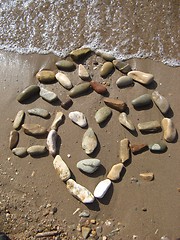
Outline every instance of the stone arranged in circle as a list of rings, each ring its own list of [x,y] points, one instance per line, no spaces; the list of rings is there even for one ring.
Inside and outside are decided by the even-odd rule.
[[[89,90],[90,88],[90,83],[88,82],[83,82],[85,83],[81,83],[79,84],[74,86],[69,92],[69,96],[73,98],[76,97],[77,97],[83,94]]]
[[[46,146],[40,145],[36,145],[32,146],[27,149],[27,153],[31,155],[32,156],[39,156],[44,155],[47,151],[47,150]]]
[[[23,147],[17,147],[12,149],[13,154],[19,157],[23,157],[27,156],[28,152],[27,154],[27,148]]]
[[[102,94],[102,95],[107,93],[107,89],[104,85],[100,83],[95,81],[91,81],[90,83],[92,88],[96,93],[101,94]]]
[[[105,121],[112,113],[111,109],[109,107],[105,106],[101,108],[95,113],[95,119],[98,124],[99,124]]]
[[[116,81],[116,85],[120,88],[124,88],[133,84],[133,79],[131,77],[127,76],[122,76]]]
[[[122,112],[127,108],[127,104],[124,102],[118,99],[110,98],[104,98],[103,100],[105,104],[109,107],[118,111]]]
[[[120,157],[120,161],[123,163],[129,160],[130,156],[130,152],[129,141],[126,137],[124,140],[123,138],[120,142],[120,151],[119,155]]]
[[[10,133],[9,142],[9,146],[11,150],[16,147],[19,141],[19,132],[15,130],[12,130]]]
[[[17,101],[21,103],[26,100],[30,98],[35,95],[39,94],[40,89],[39,86],[35,85],[31,85],[29,86],[22,91],[17,97],[17,99],[16,97]]]
[[[58,136],[57,132],[53,129],[52,131],[51,129],[47,137],[47,144],[49,152],[52,156],[55,156],[57,152],[57,142]]]
[[[50,103],[51,103],[57,100],[58,99],[57,95],[53,92],[46,89],[42,87],[40,89],[40,96],[45,100]]]
[[[71,173],[68,167],[61,157],[60,155],[56,155],[55,159],[53,161],[53,165],[57,173],[62,181],[66,181],[71,177]]]
[[[160,142],[154,142],[156,143],[149,144],[149,149],[153,152],[165,152],[167,149],[167,145],[162,141],[158,141]]]
[[[141,153],[147,150],[148,150],[148,145],[146,144],[141,143],[143,144],[131,144],[130,147],[132,153],[135,154]]]
[[[72,83],[68,77],[63,73],[62,72],[58,72],[55,76],[56,76],[56,78],[61,85],[66,89],[69,90],[73,87]]]
[[[86,127],[87,125],[87,121],[85,116],[82,112],[76,111],[72,112],[70,112],[69,115],[69,119],[70,117],[71,121],[75,123],[81,127]]]
[[[154,174],[151,172],[147,173],[143,173],[139,174],[142,179],[148,181],[152,181],[154,178]]]
[[[132,100],[132,102],[131,102],[134,107],[136,108],[140,108],[151,104],[152,103],[151,96],[149,94],[146,94],[142,95],[138,97],[137,98]]]
[[[82,80],[89,80],[90,78],[90,76],[88,72],[85,67],[81,64],[79,64],[78,75]]]
[[[82,143],[82,148],[85,150],[86,154],[90,154],[93,153],[97,146],[98,142],[97,143],[97,138],[92,128],[88,128],[84,134],[83,136]]]
[[[113,65],[120,71],[124,74],[128,74],[128,72],[132,71],[131,66],[129,64],[116,59],[114,60],[113,61]]]
[[[81,49],[76,49],[70,52],[70,54],[71,58],[75,61],[79,61],[83,59],[89,54],[91,53],[91,49],[89,48],[79,48]]]
[[[138,123],[138,129],[142,132],[156,132],[160,130],[161,129],[161,125],[159,121],[155,120],[155,121],[144,122],[142,123]]]
[[[124,167],[125,166],[121,163],[120,163],[113,165],[107,176],[107,178],[111,180],[111,181],[115,181],[119,179],[122,171]]]
[[[154,102],[159,109],[162,113],[163,114],[165,115],[169,110],[170,108],[170,106],[166,98],[159,93],[158,91],[154,91],[152,94],[152,98]]]
[[[148,85],[153,82],[154,78],[155,77],[151,74],[139,71],[130,71],[129,73],[128,71],[128,76],[130,77],[137,82],[138,82],[144,85]]]
[[[120,124],[124,126],[128,129],[132,131],[135,131],[136,130],[131,120],[127,118],[127,114],[125,112],[121,112],[123,113],[120,113],[119,118],[119,122],[122,123]]]
[[[34,109],[29,109],[28,112],[31,116],[32,115],[38,116],[44,118],[48,118],[50,114],[47,110],[40,108],[32,108]]]
[[[105,78],[106,77],[113,71],[114,67],[115,66],[111,63],[113,62],[105,62],[102,67],[101,66],[100,73],[101,77]]]
[[[24,131],[24,133],[28,135],[35,136],[46,135],[47,133],[47,129],[44,127],[38,124],[23,124],[22,127]]]
[[[54,83],[56,81],[55,74],[53,71],[47,70],[43,70],[39,72],[36,74],[36,76],[37,80],[42,83],[44,84],[49,83]]]
[[[56,61],[56,65],[59,70],[67,71],[71,71],[75,70],[76,66],[72,61],[66,60],[61,60],[57,62]]]
[[[13,124],[13,128],[17,130],[18,129],[20,128],[24,120],[25,116],[25,112],[22,110],[18,111],[18,112],[14,120]]]
[[[161,124],[162,124],[163,132],[164,132],[163,135],[164,139],[168,142],[172,142],[176,139],[177,133],[177,131],[172,120],[173,119],[167,118],[163,118]]]
[[[95,172],[99,167],[101,163],[99,159],[93,158],[89,158],[91,159],[86,159],[82,160],[77,163],[77,168],[86,173],[90,173],[90,174]]]
[[[100,181],[95,188],[94,192],[94,196],[97,198],[103,198],[104,196],[107,192],[110,187],[112,182],[111,181],[110,179],[106,179],[101,181]]]
[[[57,111],[54,119],[52,123],[50,128],[57,131],[58,129],[58,128],[63,121],[64,115],[61,111],[58,111],[58,113]]]
[[[97,51],[96,50],[96,55],[102,57],[104,60],[112,62],[114,59],[115,61],[115,57],[112,55],[108,53]]]

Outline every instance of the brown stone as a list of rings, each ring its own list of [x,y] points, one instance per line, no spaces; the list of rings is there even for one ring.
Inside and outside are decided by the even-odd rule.
[[[72,99],[71,99],[67,97],[67,99],[66,99],[62,102],[61,103],[61,107],[67,110],[68,109],[72,106],[73,102]]]
[[[126,103],[125,103],[122,101],[118,99],[109,98],[105,98],[103,99],[106,105],[109,106],[109,107],[121,112],[124,111],[127,106]]]
[[[143,177],[141,178],[147,181],[152,181],[154,179],[154,175],[151,171],[150,173],[142,173],[141,172],[140,177]]]
[[[113,165],[107,176],[107,178],[113,181],[115,181],[119,179],[120,177],[121,172],[124,167],[125,166],[121,163],[120,163]]]
[[[147,150],[148,148],[147,144],[134,144],[130,145],[131,152],[134,154],[137,154]]]
[[[94,91],[100,94],[105,94],[107,91],[107,89],[103,84],[93,81],[90,82],[92,88],[93,88]]]
[[[36,136],[43,135],[47,134],[47,130],[46,128],[41,126],[42,125],[36,124],[23,124],[22,127],[24,131],[24,133],[28,134],[26,135]]]

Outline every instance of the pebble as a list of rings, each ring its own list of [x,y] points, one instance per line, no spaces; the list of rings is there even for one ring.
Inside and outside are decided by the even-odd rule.
[[[58,136],[57,132],[53,129],[52,131],[51,129],[47,137],[47,144],[49,152],[52,156],[55,156],[57,152],[57,140]]]
[[[100,164],[101,164],[99,159],[92,158],[90,159],[86,159],[82,160],[77,163],[77,168],[81,170],[86,173],[91,173],[89,174],[93,173],[99,168]]]
[[[92,128],[88,128],[84,134],[83,136],[82,143],[82,148],[85,150],[86,154],[90,154],[93,153],[97,146],[98,142],[97,143],[97,138]]]
[[[9,142],[9,146],[11,150],[16,147],[19,141],[19,132],[15,130],[12,130],[10,133]]]
[[[103,94],[107,93],[107,89],[104,85],[100,83],[95,81],[91,81],[90,83],[92,88],[95,92],[99,94]]]
[[[110,187],[111,185],[111,181],[110,179],[107,179],[100,181],[96,187],[94,191],[94,196],[97,198],[103,198],[106,193]]]
[[[48,118],[50,114],[49,113],[47,110],[40,108],[32,108],[34,109],[29,109],[28,112],[31,116],[32,115],[38,116],[44,118]]]
[[[42,83],[44,84],[49,83],[54,83],[56,79],[55,77],[55,73],[53,71],[47,70],[43,70],[39,72],[36,74],[36,76],[37,80]]]
[[[101,66],[100,73],[101,77],[105,78],[106,77],[113,71],[114,67],[115,66],[111,63],[113,62],[105,62],[102,67]]]
[[[131,152],[134,154],[137,154],[147,150],[148,147],[147,144],[132,144],[134,145],[130,145]]]
[[[39,156],[44,154],[48,151],[47,150],[46,146],[40,145],[36,145],[32,146],[27,149],[27,153],[31,155],[32,156]]]
[[[159,121],[150,121],[148,122],[138,123],[138,125],[137,125],[139,130],[142,132],[155,132],[160,130],[161,129],[161,125]]]
[[[153,152],[165,152],[167,149],[167,145],[162,141],[158,142],[157,142],[150,144],[149,145],[149,149]]]
[[[71,71],[75,70],[76,66],[72,61],[66,60],[61,60],[57,62],[56,61],[56,65],[59,70],[67,71]]]
[[[41,126],[42,125],[36,124],[23,124],[22,127],[24,131],[24,133],[28,135],[35,136],[43,135],[47,134],[47,130],[46,128]]]
[[[124,167],[125,166],[121,163],[120,163],[113,165],[107,176],[107,178],[113,181],[115,181],[119,179],[120,177],[121,172]]]
[[[61,102],[61,107],[65,109],[66,110],[67,110],[71,107],[73,103],[72,99],[71,99],[68,97],[65,101]]]
[[[71,121],[75,123],[81,127],[86,127],[87,125],[87,121],[85,116],[82,112],[76,111],[72,112],[70,112],[69,115],[69,119],[70,117]]]
[[[77,97],[82,94],[83,94],[88,91],[90,87],[90,83],[88,82],[83,82],[85,83],[81,83],[79,84],[74,86],[69,92],[69,96],[72,97]]]
[[[133,100],[131,101],[133,102],[131,102],[134,107],[137,108],[143,107],[148,105],[152,103],[151,96],[149,94],[145,94],[143,95],[142,95]]]
[[[79,215],[79,217],[89,217],[90,216],[90,212],[87,210],[82,211]]]
[[[126,74],[131,71],[132,71],[131,66],[127,63],[123,62],[119,60],[113,60],[113,65],[120,71],[124,74]]]
[[[22,110],[20,110],[17,114],[14,120],[13,124],[13,128],[15,129],[19,129],[21,126],[24,120],[25,116],[25,112]]]
[[[91,228],[83,226],[82,227],[81,231],[82,229],[82,237],[85,239],[87,239],[91,231]]]
[[[64,73],[60,72],[59,71],[56,75],[55,74],[56,78],[58,81],[65,89],[70,90],[73,86],[70,80]]]
[[[104,98],[103,100],[106,105],[111,108],[121,112],[125,110],[127,106],[126,103],[118,99],[108,98]]]
[[[144,85],[149,85],[154,80],[154,76],[151,74],[139,71],[131,71],[126,74],[134,80]]]
[[[84,80],[89,80],[90,78],[90,76],[88,72],[85,67],[81,64],[79,64],[78,74],[81,79]]]
[[[52,123],[50,128],[53,130],[56,130],[57,132],[58,128],[62,122],[64,117],[64,115],[61,111],[57,111],[59,112],[56,112],[55,119],[54,117],[53,123]]]
[[[105,52],[96,51],[96,55],[102,57],[104,60],[112,62],[115,58],[113,55]]]
[[[128,86],[133,84],[133,79],[131,77],[127,76],[122,76],[116,81],[116,85],[120,88],[124,88]]]
[[[82,60],[84,58],[89,54],[90,54],[91,50],[90,48],[79,48],[81,49],[77,49],[70,52],[70,55],[73,60],[76,61]]]
[[[130,156],[130,155],[129,140],[126,138],[120,141],[120,154],[119,154],[121,162],[123,163],[129,160]]]
[[[27,156],[27,149],[24,147],[16,147],[18,148],[13,148],[12,150],[13,154],[19,157],[23,157]]]
[[[26,100],[32,97],[33,96],[38,94],[40,90],[39,86],[35,85],[30,85],[32,86],[29,86],[22,91],[17,97],[17,99],[16,97],[17,101],[21,103],[22,102],[25,100]]]
[[[168,142],[172,142],[176,139],[177,133],[176,129],[172,120],[173,119],[167,118],[163,118],[161,123],[163,130],[164,133],[163,134],[164,139]]]
[[[135,131],[136,130],[132,122],[132,121],[127,118],[127,114],[125,112],[121,112],[123,113],[120,113],[119,117],[119,121],[121,124],[122,125],[126,127],[128,129],[132,131]]]
[[[61,179],[62,181],[66,181],[71,177],[71,173],[68,167],[61,157],[60,155],[56,155],[55,159],[53,161],[53,165],[57,173]]]
[[[57,100],[58,99],[57,95],[53,92],[48,90],[41,87],[40,90],[40,96],[45,100],[48,102],[52,103],[53,102]]]
[[[67,188],[72,195],[83,203],[86,204],[94,202],[94,197],[93,195],[88,189],[81,185],[77,183],[72,179],[69,179],[66,184],[67,184]]]
[[[154,178],[154,174],[151,172],[147,173],[141,173],[139,174],[141,178],[148,181],[152,181]]]
[[[158,91],[154,91],[152,94],[152,98],[154,102],[159,109],[162,113],[163,114],[165,115],[169,110],[170,108],[170,106],[166,98],[159,93]]]
[[[101,123],[105,121],[112,113],[111,109],[109,107],[105,106],[101,108],[95,113],[95,118],[96,122],[100,124]]]

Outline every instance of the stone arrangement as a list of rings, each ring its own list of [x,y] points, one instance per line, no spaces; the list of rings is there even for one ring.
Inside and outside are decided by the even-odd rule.
[[[71,175],[71,171],[65,162],[57,152],[58,129],[64,118],[64,113],[60,111],[56,113],[56,115],[51,125],[49,130],[38,124],[32,124],[24,123],[26,113],[21,109],[17,114],[13,122],[13,129],[10,133],[9,142],[9,146],[15,156],[22,157],[29,155],[38,157],[49,152],[54,158],[53,165],[61,180],[66,183],[67,189],[73,196],[85,204],[94,202],[95,198],[103,198],[108,191],[113,181],[115,182],[120,179],[121,173],[125,167],[125,163],[130,159],[130,152],[137,154],[149,149],[152,152],[165,152],[167,148],[166,142],[174,142],[177,136],[177,132],[172,119],[165,117],[171,107],[165,97],[161,95],[157,90],[151,94],[145,94],[133,99],[131,103],[135,110],[150,105],[153,101],[164,117],[161,122],[156,120],[147,122],[142,122],[135,126],[125,111],[127,107],[126,103],[120,100],[107,97],[103,98],[104,105],[96,112],[94,117],[97,124],[102,124],[106,119],[111,118],[113,109],[119,112],[119,121],[121,125],[131,132],[138,130],[143,133],[148,133],[157,132],[163,130],[163,135],[164,141],[160,141],[149,145],[143,144],[131,144],[129,140],[125,138],[120,141],[119,162],[112,166],[105,179],[99,182],[92,194],[87,188],[82,186],[72,179]],[[83,48],[77,49],[71,52],[68,59],[64,59],[57,62],[58,73],[48,70],[43,70],[37,73],[36,77],[40,84],[28,86],[17,97],[17,101],[22,103],[33,96],[37,95],[49,103],[56,101],[58,97],[55,93],[45,89],[40,85],[44,84],[58,82],[68,91],[69,98],[64,102],[61,103],[61,107],[68,110],[71,106],[74,98],[81,96],[90,90],[94,91],[98,94],[104,95],[107,91],[106,86],[91,79],[87,69],[79,62],[93,53],[90,48]],[[116,59],[109,54],[97,52],[96,54],[105,60],[101,67],[99,73],[102,78],[107,78],[114,70],[119,71],[124,74],[116,82],[117,88],[125,88],[131,85],[134,81],[146,87],[154,81],[153,75],[139,71],[132,71],[131,66],[126,63]],[[18,147],[19,137],[18,129],[22,128],[25,134],[35,137],[43,136],[47,136],[47,141],[45,145],[35,145],[28,148],[22,147]],[[98,137],[90,126],[84,133],[82,139],[82,148],[85,152],[88,155],[94,152],[98,144]],[[84,173],[91,174],[98,170],[101,163],[100,159],[94,158],[81,159],[77,164],[77,168]],[[83,112],[74,111],[69,113],[68,117],[77,127],[84,128],[88,125],[88,120]],[[73,86],[72,82],[64,72],[75,70],[78,65],[78,75],[84,82]],[[28,114],[38,116],[44,118],[50,118],[50,114],[47,110],[40,108],[28,109]],[[140,176],[143,180],[151,181],[155,178],[153,173],[141,173]]]

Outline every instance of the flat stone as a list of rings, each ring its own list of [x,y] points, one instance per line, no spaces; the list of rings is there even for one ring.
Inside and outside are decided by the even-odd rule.
[[[156,143],[149,144],[149,149],[153,152],[165,152],[167,149],[167,145],[162,141],[158,141],[160,142],[154,142]]]
[[[66,184],[67,184],[67,188],[68,190],[72,195],[83,203],[86,204],[94,202],[94,200],[95,200],[93,195],[88,189],[81,185],[77,183],[72,179],[69,179]]]
[[[47,110],[40,108],[32,108],[34,109],[29,109],[28,112],[31,116],[32,115],[38,116],[43,118],[47,118],[51,115],[50,114]]]
[[[57,100],[58,99],[57,95],[53,92],[48,90],[41,87],[40,90],[40,96],[45,100],[48,102],[52,103],[53,102]]]
[[[132,131],[135,131],[136,130],[132,122],[132,121],[127,118],[127,114],[125,112],[121,112],[123,113],[120,113],[119,117],[119,121],[121,124],[122,125],[126,127],[128,129]]]
[[[100,181],[97,185],[94,191],[94,197],[99,198],[103,198],[104,196],[107,192],[111,185],[111,181],[110,179],[107,179]]]
[[[62,181],[66,181],[71,177],[71,173],[68,167],[61,157],[60,155],[56,155],[55,159],[53,161],[53,165],[57,173],[61,179]]]
[[[51,129],[47,137],[47,144],[49,152],[52,156],[55,156],[57,152],[57,140],[58,136],[57,132],[53,129],[52,131]]]
[[[154,174],[151,172],[147,173],[143,173],[139,174],[142,179],[148,181],[152,181],[154,178]]]
[[[142,152],[147,150],[148,148],[147,144],[131,144],[130,147],[132,153],[135,154],[142,153]]]
[[[27,149],[27,153],[31,155],[32,156],[39,156],[44,155],[47,151],[47,150],[46,146],[40,145],[36,145],[32,146]]]
[[[70,118],[72,122],[76,123],[78,126],[82,127],[86,127],[87,125],[87,121],[85,116],[82,112],[76,111],[72,112],[69,113],[69,118]]]
[[[89,217],[90,216],[90,212],[87,210],[82,211],[79,215],[79,217]]]
[[[120,163],[113,165],[107,176],[107,178],[113,181],[115,181],[119,179],[120,177],[121,172],[124,167],[125,166],[121,163]]]
[[[69,92],[69,96],[72,97],[78,97],[78,96],[83,94],[89,90],[90,88],[90,83],[88,82],[83,82],[85,83],[81,83],[79,84],[74,86]]]
[[[127,76],[122,76],[116,81],[116,85],[120,88],[124,88],[128,86],[133,84],[133,79],[131,77]]]
[[[80,49],[76,49],[70,52],[70,54],[71,58],[75,61],[79,61],[85,58],[91,51],[91,49],[89,48],[78,48]]]
[[[84,134],[83,136],[82,143],[82,148],[85,150],[86,154],[90,154],[93,153],[97,146],[98,142],[97,143],[97,138],[92,128],[88,128]]]
[[[155,77],[151,74],[139,71],[130,71],[129,73],[128,71],[128,76],[130,77],[137,82],[138,82],[144,85],[148,85],[153,82],[154,78]]]
[[[9,146],[11,150],[16,147],[19,141],[19,135],[18,131],[14,130],[13,129],[10,133],[9,142]]]
[[[82,237],[85,239],[87,239],[91,231],[91,228],[83,226],[82,227]]]
[[[142,95],[133,100],[131,101],[133,102],[131,102],[134,107],[137,108],[143,107],[151,104],[152,102],[151,96],[149,94],[145,94],[143,95]]]
[[[33,96],[38,94],[40,90],[39,86],[35,85],[30,85],[32,86],[29,86],[22,91],[17,97],[17,101],[21,103],[22,102],[32,97]]]
[[[19,157],[23,157],[27,156],[28,152],[27,154],[27,148],[23,147],[16,147],[18,148],[13,148],[12,150],[13,154]]]
[[[177,131],[172,120],[173,119],[167,118],[163,118],[161,123],[163,130],[163,135],[164,139],[168,142],[172,142],[176,139],[177,133]]]
[[[100,165],[101,164],[99,159],[92,158],[90,159],[86,159],[82,160],[77,163],[77,168],[86,173],[90,173],[90,174],[95,172],[98,168]]]
[[[41,70],[43,71],[39,71],[36,75],[37,80],[42,83],[44,84],[49,83],[54,83],[56,81],[55,74],[53,71],[47,70]]]
[[[61,111],[57,111],[59,112],[56,112],[55,119],[54,117],[53,123],[52,123],[50,128],[57,131],[58,129],[58,128],[62,122],[64,117],[64,115]]]
[[[124,74],[126,74],[131,71],[132,71],[131,66],[127,63],[123,62],[119,60],[113,60],[113,65],[120,71]]]
[[[149,133],[153,132],[156,132],[160,130],[161,129],[161,125],[160,122],[155,120],[155,121],[144,122],[142,123],[138,123],[138,129],[142,132],[151,132]]]
[[[59,71],[56,75],[55,74],[56,78],[58,81],[65,89],[70,90],[73,86],[70,80],[64,73],[60,72]]]
[[[17,114],[14,120],[13,124],[13,128],[15,129],[19,129],[21,126],[24,120],[25,116],[25,112],[22,110],[20,110]]]
[[[92,81],[90,82],[91,86],[95,92],[99,94],[103,94],[107,93],[107,89],[104,85],[100,83],[95,81]]]
[[[170,106],[166,98],[159,93],[158,91],[154,91],[152,94],[152,98],[154,102],[159,109],[164,115],[169,111],[170,107]]]
[[[56,61],[56,65],[59,70],[67,71],[71,71],[75,70],[76,66],[72,61],[66,60],[61,60],[57,62]]]
[[[79,64],[78,74],[81,79],[84,80],[89,80],[90,78],[90,76],[86,68],[81,64]]]
[[[68,96],[68,98],[61,102],[61,107],[65,109],[66,110],[67,110],[71,107],[73,103],[72,98],[71,100]]]
[[[112,111],[109,107],[105,106],[101,108],[95,113],[95,118],[96,122],[100,124],[101,123],[105,121],[112,113]]]
[[[130,156],[130,152],[129,141],[126,137],[124,140],[123,138],[120,142],[120,154],[119,154],[121,162],[123,163],[129,160]]]
[[[115,57],[111,54],[105,52],[97,51],[96,50],[96,55],[102,57],[104,60],[112,62],[114,59],[115,61]]]
[[[106,105],[111,108],[121,112],[125,110],[127,106],[128,105],[124,102],[118,99],[108,98],[104,98],[103,100]]]
[[[101,66],[100,73],[101,77],[105,78],[106,77],[113,71],[114,67],[115,66],[111,63],[113,62],[105,62],[102,67]]]
[[[43,135],[47,134],[47,130],[46,128],[41,126],[42,125],[36,124],[23,124],[22,127],[24,131],[24,133],[28,135],[35,136]]]

